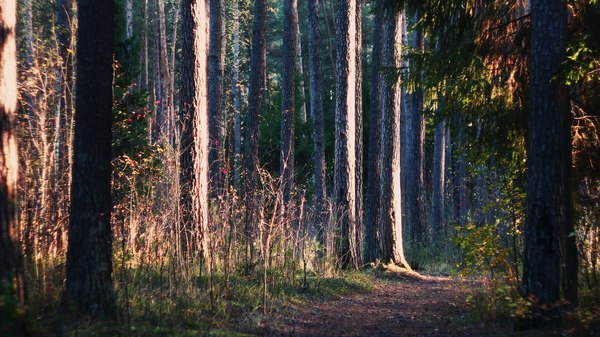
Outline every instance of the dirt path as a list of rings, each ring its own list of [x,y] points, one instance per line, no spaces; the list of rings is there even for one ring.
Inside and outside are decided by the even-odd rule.
[[[393,281],[379,287],[370,293],[341,298],[322,302],[312,302],[295,313],[280,314],[267,326],[260,333],[266,336],[404,336],[410,337],[423,336],[484,336],[488,337],[513,336],[551,336],[556,333],[552,331],[534,331],[516,332],[511,328],[510,323],[490,325],[468,323],[466,318],[467,312],[465,299],[469,291],[475,287],[475,283],[446,278],[424,277],[420,279]]]

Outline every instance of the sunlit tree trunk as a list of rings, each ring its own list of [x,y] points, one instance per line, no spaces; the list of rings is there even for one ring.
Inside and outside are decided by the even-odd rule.
[[[15,292],[22,302],[25,298],[22,275],[20,265],[19,243],[17,241],[17,194],[18,162],[16,138],[14,127],[15,123],[15,114],[17,105],[16,18],[16,0],[0,0],[0,134],[0,257],[0,289],[4,290],[8,288]]]
[[[524,270],[522,289],[523,295],[538,304],[551,305],[563,299],[575,304],[577,300],[577,265],[576,238],[573,227],[572,193],[570,184],[571,176],[571,118],[568,102],[568,93],[561,74],[567,43],[567,25],[568,15],[567,2],[563,0],[531,0],[531,57],[529,66],[530,86],[530,95],[528,120],[527,183]]]
[[[358,266],[362,265],[364,234],[363,194],[363,132],[362,99],[362,8],[363,0],[356,0],[356,66],[356,96],[355,100],[356,110],[355,109],[356,133],[355,137],[356,145],[356,179],[356,228],[355,241],[357,254],[356,257]]]
[[[320,55],[321,42],[319,28],[320,23],[318,5],[319,0],[308,0],[309,32],[309,64],[310,86],[310,114],[313,120],[313,159],[314,171],[313,176],[315,188],[314,206],[317,217],[315,223],[317,231],[317,238],[322,245],[325,245],[324,230],[327,223],[326,204],[326,187],[325,176],[326,172],[325,159],[324,124],[323,114],[321,60]]]
[[[445,166],[445,151],[446,119],[438,122],[435,128],[434,135],[433,171],[431,210],[431,224],[432,238],[438,239],[444,227],[444,216],[445,176],[446,171]]]
[[[376,7],[373,36],[373,45],[371,63],[370,103],[369,124],[369,141],[367,171],[367,194],[365,228],[365,262],[373,262],[380,256],[380,250],[378,242],[378,228],[381,204],[380,200],[381,188],[381,129],[382,123],[381,86],[381,73],[383,41],[384,11],[382,8],[382,0],[377,0]]]
[[[286,218],[289,218],[289,208],[293,207],[290,203],[294,180],[294,136],[295,102],[295,69],[296,50],[295,45],[297,37],[296,34],[296,28],[298,24],[297,9],[297,0],[284,0],[283,15],[283,48],[281,86],[282,103],[281,112],[281,141],[280,164],[280,170],[282,185],[282,203],[281,208]]]
[[[296,29],[295,38],[295,53],[296,57],[295,62],[296,67],[295,71],[300,80],[299,82],[300,93],[303,95],[304,99],[301,106],[300,119],[304,124],[307,120],[306,86],[305,84],[303,64],[302,53],[302,40],[301,36],[299,20],[300,19],[296,19],[296,24],[295,31]],[[295,14],[296,18],[298,18],[298,10],[297,3],[295,9]]]
[[[149,22],[148,17],[148,0],[144,0],[142,30],[141,41],[140,64],[141,68],[139,80],[138,80],[141,91],[145,91],[148,90],[149,79],[148,68],[148,26]]]
[[[401,113],[401,88],[399,84],[394,85],[384,82],[381,89],[382,99],[382,112],[381,173],[381,211],[380,216],[382,261],[389,262],[408,267],[404,255],[402,228],[400,154],[401,127],[400,123]],[[401,64],[401,43],[404,12],[392,12],[393,10],[387,8],[386,12],[384,30],[382,63],[384,67],[392,67],[399,68]]]
[[[357,62],[356,48],[356,8],[357,4],[356,0],[338,0],[336,19],[337,54],[336,61],[336,103],[335,126],[335,155],[334,178],[334,204],[337,217],[337,225],[339,232],[337,243],[341,268],[357,268],[359,259],[356,240],[357,236],[356,219],[356,99]]]
[[[225,129],[224,78],[225,46],[226,42],[225,21],[225,0],[210,0],[210,32],[209,61],[209,79],[208,86],[209,93],[208,97],[210,148],[209,156],[210,174],[210,187],[211,195],[215,196],[221,193],[223,176],[222,172],[223,168],[223,156]]]
[[[78,5],[78,18],[79,26],[77,40],[76,108],[71,195],[71,209],[66,269],[66,279],[63,300],[67,308],[74,308],[76,315],[104,316],[114,318],[116,314],[115,301],[112,282],[112,235],[110,223],[111,211],[111,176],[112,68],[114,13],[114,3],[110,1],[79,0]]]

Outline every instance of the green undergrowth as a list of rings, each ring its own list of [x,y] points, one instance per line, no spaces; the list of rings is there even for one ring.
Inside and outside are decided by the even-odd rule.
[[[30,303],[28,309],[28,329],[34,336],[98,336],[149,336],[252,336],[271,313],[304,304],[308,301],[333,299],[339,296],[368,292],[376,286],[378,281],[374,276],[364,272],[341,272],[329,277],[324,277],[314,273],[286,275],[271,270],[267,272],[267,294],[265,302],[263,270],[257,269],[249,275],[232,275],[228,282],[223,274],[217,272],[210,279],[205,273],[185,279],[179,275],[169,275],[165,270],[144,269],[140,270],[117,271],[114,277],[118,310],[116,322],[98,322],[86,320],[68,321],[60,317],[58,300],[61,294],[56,294],[54,303]]]

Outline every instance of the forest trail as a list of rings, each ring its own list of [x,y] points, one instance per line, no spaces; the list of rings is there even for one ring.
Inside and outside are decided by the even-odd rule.
[[[405,279],[389,281],[368,293],[338,298],[334,300],[309,302],[293,313],[277,314],[273,321],[260,332],[263,336],[380,336],[384,337],[393,336],[415,337],[419,336],[484,336],[488,337],[513,336],[545,336],[560,335],[559,332],[547,331],[514,331],[510,322],[493,324],[469,323],[466,296],[478,285],[473,282],[448,278],[423,276],[419,278]]]

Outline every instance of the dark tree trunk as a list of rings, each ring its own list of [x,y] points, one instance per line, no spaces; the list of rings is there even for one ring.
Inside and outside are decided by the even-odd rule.
[[[381,175],[381,185],[380,238],[382,253],[381,257],[383,262],[391,262],[408,267],[404,256],[403,247],[401,201],[400,148],[401,88],[399,84],[393,86],[382,81],[382,112]],[[388,9],[385,16],[382,63],[384,67],[392,67],[399,68],[401,64],[401,45],[403,12],[392,12]]]
[[[224,82],[224,69],[226,36],[225,27],[225,0],[210,0],[209,67],[208,97],[210,148],[209,156],[210,174],[210,190],[213,197],[217,196],[223,187],[223,176],[222,172],[223,168],[223,156],[225,128]]]
[[[380,215],[381,171],[381,125],[382,121],[381,96],[381,76],[380,69],[382,65],[383,34],[384,12],[382,8],[382,0],[378,0],[376,4],[373,38],[372,63],[371,67],[370,102],[369,129],[369,141],[367,171],[368,176],[367,183],[367,197],[365,227],[365,262],[373,262],[380,256],[380,249],[378,245],[378,223]]]
[[[309,64],[310,86],[310,114],[313,119],[313,142],[314,146],[313,153],[314,177],[315,192],[314,203],[316,218],[315,224],[316,228],[318,241],[325,246],[324,230],[327,223],[326,210],[325,206],[326,196],[325,175],[326,177],[324,142],[324,128],[323,109],[321,81],[322,77],[321,70],[320,47],[319,19],[318,0],[308,0],[309,32]]]
[[[232,13],[233,27],[233,54],[232,77],[232,91],[234,115],[234,186],[237,192],[241,187],[241,158],[242,156],[241,149],[241,92],[239,83],[240,67],[240,46],[239,23],[239,0],[234,0]]]
[[[527,201],[525,236],[524,273],[522,288],[523,295],[539,304],[552,305],[563,299],[575,304],[577,300],[577,256],[574,235],[570,179],[571,179],[571,120],[566,87],[561,77],[561,64],[564,60],[567,41],[567,2],[563,0],[531,0],[531,21],[532,25],[530,71],[530,94],[528,122]]]
[[[296,28],[298,23],[297,10],[297,0],[285,0],[283,10],[283,57],[282,61],[283,65],[281,81],[281,93],[282,97],[281,118],[281,141],[280,164],[280,172],[282,179],[282,199],[283,203],[281,208],[284,212],[284,216],[289,219],[288,210],[294,206],[290,205],[294,180],[294,130],[295,108],[295,56]]]
[[[338,0],[336,19],[337,53],[336,62],[336,99],[335,132],[334,200],[334,205],[337,218],[337,226],[340,232],[337,239],[338,255],[342,268],[357,268],[359,259],[356,240],[357,236],[356,219],[356,129],[356,69],[357,65],[356,46],[356,0]]]
[[[425,122],[423,114],[423,90],[417,87],[414,92],[406,98],[411,101],[408,105],[408,109],[402,112],[405,116],[407,134],[406,137],[406,152],[402,157],[406,157],[405,168],[402,173],[406,178],[405,183],[406,213],[406,222],[412,247],[418,249],[426,238],[426,231],[424,223],[424,194],[424,153],[425,131]],[[419,29],[415,33],[413,48],[420,52],[424,52],[424,35]],[[415,20],[418,21],[419,17],[419,13],[415,13]],[[418,79],[421,75],[417,74]]]
[[[14,127],[15,123],[15,115],[17,104],[16,15],[16,0],[3,1],[0,13],[0,142],[0,273],[0,290],[4,291],[7,288],[16,293],[20,300],[24,302],[24,292],[22,275],[20,263],[19,245],[17,241],[17,194],[18,160],[16,138]]]
[[[181,73],[180,106],[179,130],[180,134],[180,170],[179,174],[180,202],[181,216],[180,221],[182,228],[186,229],[184,233],[190,233],[195,221],[195,216],[193,198],[193,189],[195,185],[194,170],[194,128],[195,112],[194,95],[195,91],[194,72],[195,61],[194,46],[194,19],[192,13],[192,5],[195,0],[182,0],[181,5]],[[193,247],[192,237],[188,234],[182,238],[184,246]]]
[[[252,40],[250,59],[250,70],[249,85],[247,118],[245,128],[245,137],[244,148],[245,156],[244,160],[245,166],[245,176],[246,214],[244,233],[246,240],[246,258],[250,257],[247,253],[251,253],[251,239],[252,235],[251,222],[256,219],[256,192],[259,176],[258,144],[259,130],[259,115],[262,109],[264,89],[266,78],[266,28],[267,6],[266,0],[255,0],[254,4]]]
[[[76,105],[71,197],[71,210],[66,269],[66,279],[63,300],[68,309],[73,308],[78,315],[106,316],[113,319],[116,315],[112,278],[112,236],[110,223],[111,211],[111,169],[112,69],[113,36],[114,18],[114,2],[108,1],[80,0],[78,4],[78,19],[79,25],[77,43]]]

